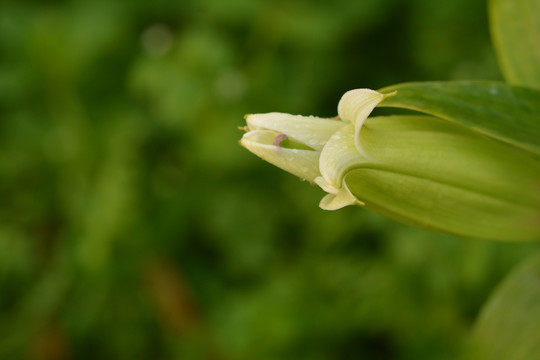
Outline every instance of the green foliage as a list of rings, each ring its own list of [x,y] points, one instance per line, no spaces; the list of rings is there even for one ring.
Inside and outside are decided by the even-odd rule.
[[[514,84],[540,88],[540,22],[538,18],[540,11],[540,0],[490,0],[490,21],[492,34],[500,65],[507,81]]]
[[[377,359],[455,359],[482,301],[507,270],[537,246],[467,241],[416,230],[355,209],[329,214],[315,207],[322,193],[266,166],[237,145],[244,113],[274,111],[335,115],[335,104],[344,91],[358,87],[376,88],[405,81],[483,79],[500,79],[488,34],[484,1],[460,0],[451,2],[378,0],[329,2],[240,0],[131,1],[82,0],[58,2],[0,1],[0,359],[283,359]]]
[[[540,352],[540,288],[540,255],[536,254],[510,273],[510,274],[497,289],[484,307],[475,326],[470,345],[470,358],[480,360],[484,359],[497,360],[526,360],[536,358]]]
[[[473,130],[508,144],[525,150],[536,155],[540,155],[540,91],[529,88],[512,86],[504,83],[492,82],[435,82],[409,83],[387,87],[380,91],[387,93],[398,91],[396,95],[386,99],[381,105],[418,111],[443,118],[465,126]]]
[[[497,289],[484,307],[475,325],[469,344],[468,358],[473,359],[516,360],[535,359],[540,352],[540,286],[540,257],[538,253],[513,271]],[[490,16],[492,32],[501,66],[506,78],[511,83],[525,85],[534,88],[540,88],[540,24],[538,17],[540,13],[540,1],[536,0],[515,1],[507,0],[491,0],[490,5]],[[522,94],[518,99],[523,110],[532,112],[528,116],[533,120],[520,131],[526,136],[519,136],[518,132],[508,128],[502,133],[503,139],[538,153],[537,142],[532,144],[525,134],[538,134],[540,123],[534,114],[538,110],[527,101],[527,95]],[[507,119],[508,123],[515,119]],[[512,114],[518,115],[515,110]]]

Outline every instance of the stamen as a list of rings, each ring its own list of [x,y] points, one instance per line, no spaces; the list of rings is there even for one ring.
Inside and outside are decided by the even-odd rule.
[[[273,142],[273,145],[276,146],[280,147],[280,145],[283,141],[287,139],[287,135],[285,134],[280,134],[276,136]]]

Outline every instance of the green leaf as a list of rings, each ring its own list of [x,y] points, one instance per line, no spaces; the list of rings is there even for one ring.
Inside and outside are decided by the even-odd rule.
[[[540,0],[491,0],[489,5],[491,30],[493,40],[502,70],[505,77],[509,82],[520,85],[525,85],[540,88]]]
[[[498,82],[476,81],[460,81],[458,82],[424,82],[399,84],[382,89],[381,92],[387,94],[397,91],[396,95],[386,99],[377,106],[402,108],[418,111],[442,118],[465,126],[473,130],[511,145],[531,152],[540,156],[540,91],[529,88],[514,86]]]
[[[478,319],[471,337],[469,358],[477,360],[521,360],[538,359],[540,352],[540,253],[536,255],[514,270],[497,289],[483,309]]]

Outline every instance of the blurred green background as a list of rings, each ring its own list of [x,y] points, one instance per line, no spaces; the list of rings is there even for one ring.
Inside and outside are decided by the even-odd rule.
[[[483,302],[508,270],[538,246],[533,244],[501,244],[433,234],[396,223],[356,207],[326,213],[316,206],[324,192],[258,159],[238,145],[244,113],[276,111],[334,117],[339,97],[347,90],[360,87],[377,88],[405,81],[501,78],[490,42],[485,1],[377,0],[296,0],[18,1],[3,0],[0,11],[0,359],[456,359],[466,343],[466,337]]]

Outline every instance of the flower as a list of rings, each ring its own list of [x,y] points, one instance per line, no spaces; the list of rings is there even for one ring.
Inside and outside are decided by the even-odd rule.
[[[327,194],[320,202],[321,209],[336,210],[348,205],[360,205],[394,219],[428,229],[470,237],[500,240],[528,240],[540,238],[540,161],[526,152],[485,136],[463,126],[436,117],[421,115],[403,115],[367,117],[378,104],[394,94],[384,94],[368,89],[359,89],[346,92],[338,103],[338,118],[323,118],[280,113],[254,114],[246,116],[247,127],[240,144],[265,160],[299,177],[320,186]]]

